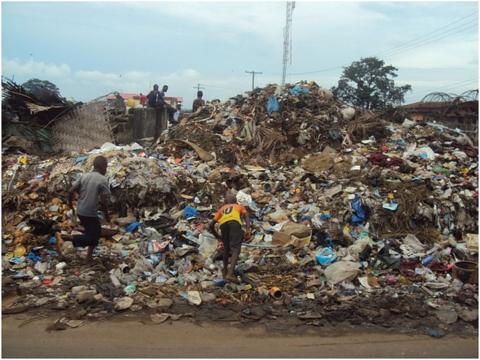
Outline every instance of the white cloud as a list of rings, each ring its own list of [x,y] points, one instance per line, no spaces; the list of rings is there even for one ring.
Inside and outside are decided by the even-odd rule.
[[[170,94],[177,96],[186,96],[186,102],[193,100],[194,92],[192,86],[197,82],[205,83],[206,79],[199,71],[189,68],[166,74],[145,72],[136,70],[130,70],[123,73],[104,72],[97,70],[80,70],[72,71],[68,65],[46,64],[42,62],[29,61],[22,63],[17,60],[3,59],[3,75],[10,77],[15,74],[15,81],[21,83],[35,77],[54,82],[61,90],[62,95],[76,98],[84,102],[113,91],[128,92],[148,92],[155,82],[161,85],[166,84],[170,85]]]
[[[176,18],[181,22],[201,26],[207,30],[215,30],[216,37],[237,42],[243,38],[245,34],[254,34],[258,39],[266,42],[270,45],[277,46],[281,44],[285,19],[285,2],[270,1],[266,2],[187,2],[179,1],[158,3],[148,2],[125,2],[120,5],[155,12],[165,16]],[[331,32],[341,28],[348,28],[355,23],[362,24],[362,27],[373,26],[380,21],[389,20],[384,14],[363,7],[361,3],[347,2],[296,2],[293,14],[293,37],[300,39],[310,39],[310,41],[318,41],[320,35],[329,37]]]
[[[3,75],[11,77],[12,76],[19,77],[35,77],[47,79],[50,78],[60,78],[70,76],[71,72],[69,65],[63,64],[58,65],[41,62],[36,62],[32,60],[23,62],[16,59],[11,60],[3,59],[2,70]]]
[[[105,73],[98,71],[94,71],[80,70],[81,71],[76,71],[74,76],[79,80],[83,80],[89,82],[96,81],[94,82],[110,83],[108,84],[114,83],[118,81],[119,75],[111,73]]]

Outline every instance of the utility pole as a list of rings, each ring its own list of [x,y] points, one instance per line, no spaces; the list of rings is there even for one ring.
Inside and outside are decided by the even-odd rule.
[[[295,2],[287,2],[286,7],[286,24],[284,28],[283,54],[283,61],[282,78],[281,85],[283,86],[285,85],[287,64],[292,62],[292,48],[291,27],[293,11],[295,7]]]
[[[203,85],[199,83],[197,83],[197,85],[193,87],[193,89],[197,89],[197,92],[201,90],[201,89],[205,89],[205,85]]]
[[[253,70],[251,71],[244,71],[247,72],[245,73],[252,74],[252,92],[254,89],[254,84],[255,78],[255,74],[264,74],[261,72],[257,72]]]

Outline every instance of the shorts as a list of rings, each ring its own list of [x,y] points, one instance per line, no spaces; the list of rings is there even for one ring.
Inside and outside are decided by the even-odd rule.
[[[78,247],[97,246],[101,235],[101,226],[100,221],[98,217],[89,217],[78,215],[80,220],[81,224],[85,229],[84,234],[78,235],[74,235],[72,240],[74,247]]]
[[[220,226],[222,241],[224,245],[225,251],[229,252],[231,250],[240,250],[244,235],[244,233],[241,224],[234,220],[232,220],[225,223]]]

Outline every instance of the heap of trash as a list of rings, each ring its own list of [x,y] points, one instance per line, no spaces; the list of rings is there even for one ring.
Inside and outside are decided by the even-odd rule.
[[[210,103],[168,130],[159,142],[147,148],[134,143],[122,146],[109,143],[82,153],[66,153],[45,159],[27,154],[4,154],[2,164],[3,219],[2,274],[3,314],[16,313],[35,308],[70,311],[68,321],[106,317],[121,311],[147,311],[156,323],[187,316],[248,321],[292,319],[302,324],[321,326],[343,322],[355,325],[368,323],[388,327],[408,325],[413,329],[424,329],[433,335],[465,322],[476,328],[478,313],[478,150],[461,131],[433,123],[406,121],[395,124],[377,114],[361,112],[338,103],[333,96],[313,83],[301,83],[279,91],[274,85],[222,103]],[[107,175],[112,192],[111,203],[112,221],[102,225],[102,239],[95,251],[92,265],[81,262],[86,249],[76,250],[66,241],[63,251],[68,261],[59,261],[52,229],[57,227],[65,234],[74,234],[81,229],[66,196],[70,186],[79,175],[92,170],[93,159],[100,154],[109,160]],[[243,244],[236,273],[238,284],[222,280],[222,253],[207,225],[222,202],[226,191],[235,191],[237,202],[248,209],[252,223],[252,238]]]

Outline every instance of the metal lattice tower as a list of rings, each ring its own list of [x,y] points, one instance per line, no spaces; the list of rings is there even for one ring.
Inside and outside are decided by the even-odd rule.
[[[292,25],[291,27],[293,11],[295,7],[295,2],[287,2],[286,7],[286,24],[284,28],[283,56],[283,63],[282,78],[281,85],[283,86],[285,85],[287,65],[292,62],[292,39],[291,35],[292,31]]]

